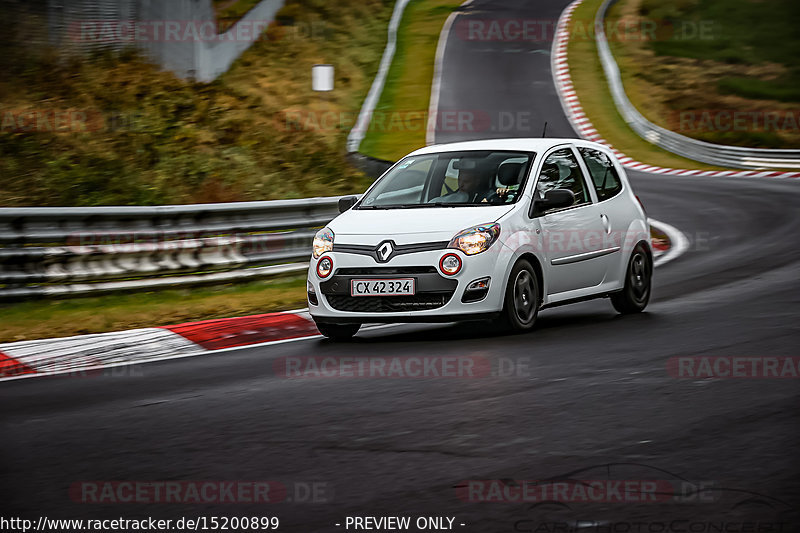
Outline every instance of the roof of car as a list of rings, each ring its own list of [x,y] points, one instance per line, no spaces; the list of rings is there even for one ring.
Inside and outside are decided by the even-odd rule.
[[[436,144],[424,147],[412,152],[413,155],[453,151],[482,150],[502,150],[536,152],[540,152],[561,144],[570,143],[578,144],[586,146],[591,145],[597,145],[595,143],[573,138],[505,138],[501,139],[485,139],[443,144]]]

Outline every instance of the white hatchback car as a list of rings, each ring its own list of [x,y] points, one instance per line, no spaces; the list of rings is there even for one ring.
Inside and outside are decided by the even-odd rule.
[[[649,225],[643,208],[633,192],[622,166],[605,146],[580,140],[543,138],[482,140],[424,147],[401,159],[377,180],[360,199],[348,196],[339,200],[340,215],[316,234],[308,277],[309,310],[322,334],[335,340],[353,337],[363,323],[408,322],[449,322],[477,319],[493,319],[516,332],[531,329],[541,308],[606,296],[620,313],[642,312],[649,300],[653,267]]]

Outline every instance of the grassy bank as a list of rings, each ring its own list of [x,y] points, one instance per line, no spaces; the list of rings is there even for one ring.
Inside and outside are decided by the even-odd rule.
[[[82,61],[69,61],[38,53],[34,55],[19,44],[24,38],[4,39],[0,45],[0,99],[3,122],[0,132],[0,206],[72,206],[216,202],[295,198],[362,191],[370,180],[349,166],[344,158],[345,126],[321,127],[318,118],[322,112],[348,112],[359,108],[376,72],[386,39],[386,30],[393,3],[388,0],[289,0],[273,26],[217,82],[197,84],[176,79],[171,73],[161,72],[135,54],[101,55]],[[324,99],[311,91],[311,65],[331,62],[336,68],[336,90]],[[14,23],[0,22],[7,35],[13,35]]]
[[[373,120],[361,146],[360,152],[377,158],[394,161],[415,149],[425,145],[427,118],[434,68],[435,55],[441,30],[449,14],[461,4],[463,0],[413,0],[406,8],[398,33],[396,52],[386,80],[385,86],[376,108]]]
[[[800,52],[800,10],[795,0],[776,0],[767,4],[750,0],[620,0],[611,10],[608,21],[611,25],[654,26],[653,39],[615,39],[610,44],[620,67],[626,89],[633,103],[649,120],[679,133],[706,141],[754,147],[785,148],[800,146],[800,128],[797,110],[800,99],[800,67],[796,60]],[[738,113],[738,123],[733,120],[733,113]]]
[[[683,158],[661,149],[638,136],[627,124],[617,111],[610,93],[607,82],[597,55],[597,48],[592,34],[587,35],[586,28],[592,28],[597,10],[603,0],[585,0],[574,10],[570,26],[571,37],[568,47],[568,57],[572,82],[585,113],[601,136],[614,146],[636,160],[653,165],[672,168],[705,169],[716,168]]]
[[[0,342],[8,342],[114,331],[144,327],[171,325],[192,321],[258,314],[306,307],[306,276],[288,278],[253,282],[232,287],[196,288],[59,300],[44,300],[1,306]]]
[[[213,6],[217,19],[221,22],[220,26],[223,31],[228,27],[232,25],[256,6],[261,0],[213,0]]]

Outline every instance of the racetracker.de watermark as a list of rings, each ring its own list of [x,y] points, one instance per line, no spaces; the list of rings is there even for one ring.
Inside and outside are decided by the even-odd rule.
[[[279,130],[288,132],[297,131],[330,131],[349,130],[391,133],[404,132],[424,132],[433,122],[437,132],[491,132],[542,133],[543,123],[536,120],[532,112],[526,111],[470,109],[439,109],[432,118],[428,110],[396,110],[387,112],[375,111],[363,122],[358,121],[359,111],[342,110],[338,111],[329,110],[323,111],[303,109],[287,109],[276,115],[275,124]]]
[[[106,112],[93,109],[67,109],[43,108],[7,109],[0,109],[0,133],[57,134],[113,132],[145,133],[153,129],[148,127],[146,118],[142,113],[134,112]]]
[[[68,28],[68,37],[72,42],[81,43],[131,44],[152,43],[200,43],[235,42],[250,43],[261,40],[298,40],[321,39],[326,35],[326,26],[324,21],[296,21],[290,26],[279,26],[279,31],[266,31],[274,21],[263,19],[254,20],[248,19],[222,19],[216,20],[85,20],[72,22]]]
[[[144,377],[145,373],[142,365],[130,363],[107,365],[102,360],[88,357],[82,360],[80,366],[76,366],[75,362],[60,362],[49,364],[41,370],[36,370],[45,378],[61,379],[66,378],[74,378],[78,379],[103,377],[106,378],[137,378]]]
[[[295,481],[291,482],[239,480],[216,481],[200,480],[174,481],[130,481],[81,481],[72,484],[69,489],[69,497],[74,502],[84,504],[266,504],[286,502],[299,503],[330,503],[333,497],[333,488],[325,481]]]
[[[288,356],[276,359],[273,364],[275,375],[288,379],[363,378],[415,379],[424,378],[466,379],[496,377],[530,377],[530,358],[495,357],[490,359],[482,356]]]
[[[233,252],[246,256],[283,251],[296,246],[296,238],[289,232],[251,235],[217,236],[213,231],[175,231],[144,230],[127,232],[76,232],[69,235],[65,241],[70,251],[79,255],[96,256],[104,254],[122,254],[187,253],[194,254],[207,252],[213,254],[223,251]]]
[[[526,503],[549,502],[574,503],[649,503],[672,502],[714,502],[716,497],[713,487],[719,484],[714,481],[697,481],[654,479],[576,479],[554,480],[469,480],[459,483],[456,487],[456,495],[463,501],[471,503]]]
[[[728,378],[739,379],[744,378],[767,379],[772,378],[783,379],[800,377],[800,357],[783,356],[715,356],[688,356],[684,357],[671,357],[667,363],[667,371],[672,378]]]
[[[700,110],[673,111],[668,118],[668,122],[674,131],[686,133],[719,132],[752,132],[757,131],[779,133],[796,133],[800,131],[800,109],[776,110],[716,109],[704,109]]]
[[[599,33],[604,33],[609,41],[627,42],[636,41],[650,42],[659,41],[715,40],[717,37],[715,20],[686,20],[618,19],[597,24],[579,20],[574,20],[567,29],[570,41],[594,41]],[[457,20],[455,24],[455,34],[460,40],[472,42],[548,43],[553,41],[558,30],[558,19],[514,18],[491,18],[465,17]]]

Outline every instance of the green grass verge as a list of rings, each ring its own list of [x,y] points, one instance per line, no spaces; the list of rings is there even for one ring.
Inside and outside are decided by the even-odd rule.
[[[26,49],[20,21],[0,20],[0,28],[8,38],[0,41],[0,97],[2,118],[0,136],[0,206],[64,206],[177,204],[298,198],[362,192],[370,183],[370,179],[350,166],[345,159],[346,124],[319,127],[321,113],[345,113],[359,108],[376,72],[386,40],[386,31],[393,4],[392,0],[288,0],[264,38],[255,44],[220,78],[209,85],[186,82],[158,69],[134,54],[103,55],[83,60],[68,61]],[[311,65],[330,62],[336,69],[336,90],[323,99],[311,90]],[[21,131],[14,118],[25,110],[51,117],[33,131]],[[85,113],[90,119],[54,130],[52,116],[64,112]],[[313,117],[318,120],[293,120],[296,116]],[[312,34],[296,29],[315,28]]]
[[[671,38],[652,41],[650,45],[658,55],[705,59],[729,63],[756,65],[769,62],[794,67],[800,54],[800,37],[797,32],[800,25],[800,11],[796,0],[772,0],[765,2],[749,0],[641,0],[640,13],[650,19],[657,21],[673,20],[675,33]]]
[[[3,318],[0,322],[0,342],[7,342],[107,332],[144,327],[171,325],[194,321],[264,313],[306,307],[306,280],[304,275],[288,278],[266,280],[233,286],[205,287],[57,300],[40,300],[0,306]]]
[[[361,152],[370,156],[392,161],[398,160],[409,152],[425,145],[426,137],[427,115],[434,72],[435,55],[441,29],[449,15],[461,4],[463,0],[413,0],[406,8],[399,28],[395,55],[369,129],[360,147]]]
[[[799,70],[778,80],[764,80],[731,76],[718,79],[718,88],[721,93],[738,95],[746,98],[770,100],[775,100],[783,102],[800,102],[800,70]]]
[[[634,105],[652,122],[691,137],[714,143],[769,148],[789,148],[798,146],[800,135],[796,125],[796,106],[800,99],[800,68],[795,60],[800,51],[800,34],[795,30],[800,22],[800,11],[794,1],[776,0],[767,7],[751,0],[620,0],[612,8],[606,21],[613,27],[624,21],[628,24],[640,20],[655,27],[655,40],[612,40],[611,47],[620,68],[627,91]],[[682,128],[681,116],[699,116],[704,113],[711,118],[704,126]],[[739,112],[740,117],[752,113],[753,121],[743,120],[734,126],[724,120],[730,112]],[[771,124],[765,122],[766,116],[777,120]]]
[[[718,168],[681,157],[664,150],[646,141],[630,128],[618,112],[614,103],[597,54],[597,48],[593,38],[587,38],[585,31],[581,32],[579,28],[592,28],[598,7],[602,4],[602,0],[586,0],[574,10],[569,28],[576,28],[576,38],[570,39],[568,46],[568,58],[572,82],[582,107],[588,118],[601,136],[619,150],[636,160],[647,164],[669,168],[702,169],[712,170]]]

